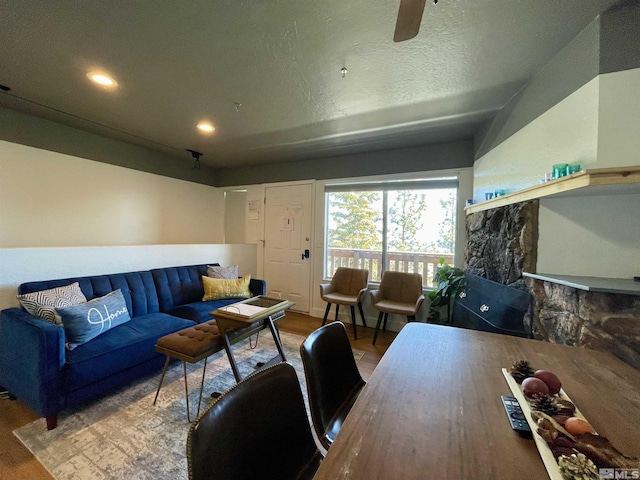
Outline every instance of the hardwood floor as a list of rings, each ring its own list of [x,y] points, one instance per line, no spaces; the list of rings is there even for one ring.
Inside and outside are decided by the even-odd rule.
[[[3,439],[0,451],[0,479],[23,480],[33,479],[35,480],[52,478],[42,466],[12,433],[14,429],[38,419],[38,415],[33,412],[19,402],[3,399],[0,402],[0,435]],[[43,429],[45,424],[43,419]]]
[[[354,341],[351,324],[346,324],[347,330],[351,342],[352,348],[365,352],[364,357],[357,363],[363,379],[367,380],[397,334],[397,332],[380,332],[375,345],[371,343],[373,338],[374,328],[366,328],[359,324],[358,329],[358,339]],[[308,316],[294,312],[288,312],[286,317],[279,322],[278,327],[284,331],[300,335],[305,337],[322,325],[322,319]]]
[[[2,437],[0,452],[0,479],[25,480],[51,480],[52,478],[48,473],[13,434],[13,430],[39,418],[36,414],[17,400],[1,399],[0,404],[0,437]],[[396,332],[380,332],[375,346],[371,344],[374,329],[358,326],[358,340],[353,340],[350,324],[347,329],[353,348],[365,352],[363,358],[358,362],[358,366],[364,379],[367,380],[392,341],[396,337]],[[308,316],[294,312],[289,312],[286,317],[279,322],[279,328],[283,331],[305,336],[321,326],[322,319]]]

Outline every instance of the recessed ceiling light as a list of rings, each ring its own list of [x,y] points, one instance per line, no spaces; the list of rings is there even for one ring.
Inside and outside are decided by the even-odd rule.
[[[197,124],[197,128],[203,133],[208,134],[212,133],[215,131],[215,127],[210,123],[204,121]]]
[[[118,83],[111,77],[102,72],[92,71],[88,73],[87,72],[87,76],[90,80],[99,85],[106,88],[113,88],[117,87]]]

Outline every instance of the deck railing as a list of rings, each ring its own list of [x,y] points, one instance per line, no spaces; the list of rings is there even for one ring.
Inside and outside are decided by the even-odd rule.
[[[381,279],[382,267],[382,252],[373,250],[328,248],[326,270],[330,278],[338,267],[363,268],[369,269],[369,281],[378,283]],[[387,252],[389,266],[388,270],[421,274],[423,286],[433,287],[433,275],[441,257],[448,264],[453,264],[454,259],[452,254],[425,253],[413,252]]]

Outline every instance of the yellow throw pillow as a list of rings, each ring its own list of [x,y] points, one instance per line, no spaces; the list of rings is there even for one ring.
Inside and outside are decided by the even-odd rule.
[[[203,301],[231,298],[247,298],[252,297],[249,287],[251,276],[249,275],[236,280],[211,278],[206,276],[202,276],[204,291]]]

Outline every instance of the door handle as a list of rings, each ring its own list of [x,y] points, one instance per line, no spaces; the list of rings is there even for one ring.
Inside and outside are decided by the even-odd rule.
[[[305,258],[309,258],[310,254],[310,250],[309,249],[305,249],[304,253],[301,254],[301,259],[304,260]]]

